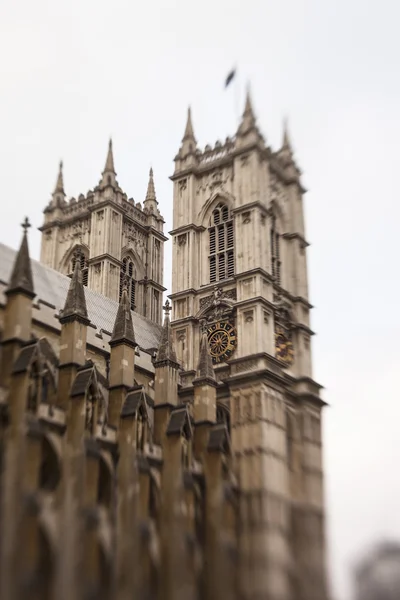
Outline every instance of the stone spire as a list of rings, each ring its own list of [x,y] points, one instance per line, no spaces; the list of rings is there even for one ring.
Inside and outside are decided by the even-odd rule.
[[[109,343],[111,347],[120,344],[125,344],[134,347],[138,346],[135,340],[134,330],[128,292],[127,280],[125,278],[121,297],[111,338]]]
[[[248,86],[246,97],[245,108],[243,113],[241,122],[238,129],[237,134],[239,136],[244,136],[249,132],[256,129],[256,121],[254,113],[251,98],[250,89]]]
[[[144,209],[148,209],[150,211],[154,211],[157,209],[158,201],[157,203],[155,188],[153,176],[153,170],[154,169],[150,168],[149,176],[149,180],[147,190],[146,197],[144,203]]]
[[[113,148],[112,144],[112,140],[110,137],[108,148],[107,156],[105,165],[104,169],[102,173],[102,178],[100,182],[100,186],[105,186],[109,185],[114,186],[116,185],[116,172],[114,166]]]
[[[113,152],[112,139],[110,138],[108,147],[108,151],[106,161],[105,167],[103,173],[114,173],[115,176],[116,174],[114,166],[114,161]]]
[[[285,168],[290,170],[293,176],[298,176],[299,174],[296,169],[290,137],[288,127],[288,121],[285,117],[283,127],[283,135],[282,146],[277,154]]]
[[[31,226],[27,217],[24,221],[22,224],[23,232],[23,236],[20,247],[15,260],[12,271],[8,288],[5,293],[9,295],[17,293],[21,293],[30,297],[30,298],[34,298],[35,294],[34,292],[32,271],[27,236],[27,229]]]
[[[64,308],[62,311],[59,319],[61,323],[73,320],[77,320],[89,325],[89,323],[84,288],[82,281],[82,274],[80,264],[80,253],[78,250],[75,254],[75,263],[74,272],[72,276],[68,291]]]
[[[178,367],[179,365],[173,345],[172,331],[171,327],[170,316],[169,314],[171,310],[170,304],[168,299],[165,304],[164,309],[165,314],[163,328],[162,332],[156,360],[155,362],[155,366],[168,362],[169,364],[173,363],[173,367],[174,366]]]
[[[64,196],[65,196],[64,186],[63,175],[63,163],[64,162],[60,161],[59,166],[59,170],[55,188],[53,194],[53,196],[60,194]]]
[[[194,134],[192,122],[191,111],[190,106],[188,109],[186,126],[179,153],[179,158],[184,158],[189,155],[195,155],[197,143]]]
[[[189,140],[193,142],[196,146],[196,140],[194,134],[191,115],[191,110],[190,105],[188,108],[187,121],[184,134],[183,139],[182,141]]]
[[[282,148],[286,148],[291,150],[291,145],[288,127],[288,119],[286,118],[284,119],[283,128],[283,139]]]
[[[59,164],[59,169],[57,177],[56,184],[54,190],[52,194],[52,200],[50,204],[51,208],[59,207],[65,203],[65,198],[66,196],[64,188],[63,173],[63,163],[61,160]]]
[[[202,380],[206,380],[215,385],[217,384],[214,371],[212,359],[209,348],[206,329],[204,329],[201,336],[200,349],[199,360],[197,368],[196,379],[197,381]]]

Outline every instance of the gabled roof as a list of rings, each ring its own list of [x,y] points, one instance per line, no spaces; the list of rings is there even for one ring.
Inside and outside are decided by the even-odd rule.
[[[71,280],[70,278],[34,260],[31,260],[34,287],[36,298],[56,307],[56,311],[61,311],[64,307],[68,290]],[[89,289],[85,288],[85,293],[88,316],[92,325],[101,330],[112,332],[116,318],[119,303]],[[140,348],[147,350],[158,348],[163,327],[132,311],[132,318],[136,341]],[[5,245],[0,243],[0,280],[8,285],[15,259],[16,251]]]

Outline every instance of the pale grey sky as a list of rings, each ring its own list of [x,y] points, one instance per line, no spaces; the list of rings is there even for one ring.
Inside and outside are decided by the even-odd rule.
[[[255,110],[268,143],[275,147],[280,143],[283,117],[288,114],[292,139],[309,192],[306,196],[307,236],[310,242],[309,265],[313,311],[315,378],[325,386],[324,398],[332,405],[325,412],[327,502],[329,522],[329,563],[336,600],[350,600],[349,568],[363,547],[382,537],[400,537],[399,419],[400,403],[396,374],[400,364],[398,292],[396,261],[399,237],[398,170],[400,129],[399,34],[400,8],[396,0],[336,0],[331,2],[319,0],[205,0],[201,2],[157,0],[146,2],[90,0],[1,0],[0,9],[0,185],[2,197],[0,240],[14,247],[19,244],[21,219],[27,213],[36,227],[42,223],[42,211],[55,184],[58,161],[63,158],[66,193],[73,197],[97,184],[104,163],[109,135],[113,136],[116,167],[121,187],[138,202],[144,200],[149,166],[153,165],[158,198],[169,231],[172,217],[172,186],[168,179],[184,128],[187,104],[191,103],[196,136],[201,146],[234,133],[243,104],[244,86],[250,80]],[[223,91],[223,80],[234,63],[238,65],[239,85]],[[30,231],[32,256],[39,258],[40,232]],[[167,245],[166,286],[170,285],[170,249]]]

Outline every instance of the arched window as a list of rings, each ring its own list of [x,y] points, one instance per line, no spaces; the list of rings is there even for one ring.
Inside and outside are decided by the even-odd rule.
[[[82,273],[82,282],[84,286],[88,286],[88,268],[86,256],[84,255],[82,251],[81,251],[77,257],[77,253],[74,252],[74,254],[72,257],[69,272],[70,270],[70,275],[69,275],[71,278],[75,268],[75,264],[78,257],[79,258],[81,271]]]
[[[277,284],[281,286],[281,263],[280,240],[280,235],[277,229],[275,216],[273,216],[272,219],[270,235],[271,253],[271,269],[272,275],[275,279]]]
[[[131,310],[135,310],[136,282],[137,276],[136,269],[133,262],[129,257],[125,257],[122,262],[120,277],[120,282],[119,299],[122,295],[123,283],[126,276],[128,283],[128,295],[130,302]]]
[[[209,262],[210,282],[221,281],[234,275],[234,225],[227,206],[221,203],[213,210],[209,230],[209,243],[210,247]]]

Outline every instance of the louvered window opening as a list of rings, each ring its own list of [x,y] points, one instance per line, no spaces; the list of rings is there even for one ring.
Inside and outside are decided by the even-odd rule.
[[[209,246],[210,250],[209,259],[210,282],[214,282],[223,280],[233,276],[235,271],[234,262],[234,225],[227,206],[223,205],[218,205],[212,213],[211,224],[209,228]]]
[[[280,241],[280,234],[276,230],[276,221],[273,217],[272,224],[270,233],[271,255],[271,270],[272,274],[275,279],[277,284],[281,286],[281,264]]]
[[[127,258],[124,258],[122,264],[120,279],[119,299],[121,298],[122,294],[124,279],[126,276],[128,279],[128,298],[129,296],[131,310],[135,310],[136,304],[135,305],[136,283],[135,277],[136,275],[134,265],[132,261]]]
[[[82,252],[79,257],[80,265],[82,276],[82,282],[84,286],[88,286],[88,268],[86,258],[85,256]],[[74,272],[76,260],[76,259],[75,255],[72,259],[71,266],[71,272],[70,276],[72,276],[73,272]]]

